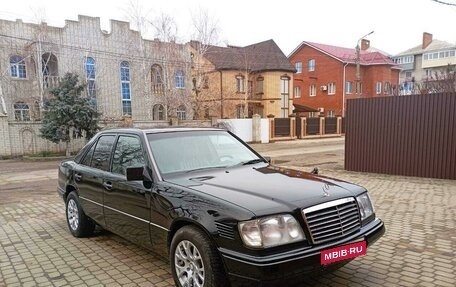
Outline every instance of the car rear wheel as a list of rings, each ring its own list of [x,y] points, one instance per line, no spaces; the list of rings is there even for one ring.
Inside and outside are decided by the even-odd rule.
[[[206,235],[198,228],[191,226],[185,226],[178,230],[173,237],[170,248],[170,259],[172,272],[176,287],[203,287],[228,286],[224,270],[219,256],[213,244]]]
[[[77,196],[76,192],[72,192],[67,196],[66,205],[66,216],[67,222],[69,229],[73,236],[78,237],[84,237],[88,236],[92,234],[95,228],[95,224],[90,218],[86,216],[80,205],[78,196]]]

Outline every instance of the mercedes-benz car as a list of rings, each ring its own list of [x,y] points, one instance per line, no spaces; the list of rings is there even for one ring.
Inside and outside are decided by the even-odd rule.
[[[281,285],[304,278],[304,274],[338,267],[359,256],[367,254],[365,249],[385,233],[384,223],[375,215],[372,203],[366,189],[354,184],[302,171],[276,167],[232,133],[221,129],[170,128],[145,130],[135,129],[116,129],[99,132],[72,160],[63,161],[59,166],[58,191],[66,204],[66,217],[70,233],[77,237],[89,236],[97,225],[168,258],[176,286],[227,286],[245,282],[249,286],[264,284]]]

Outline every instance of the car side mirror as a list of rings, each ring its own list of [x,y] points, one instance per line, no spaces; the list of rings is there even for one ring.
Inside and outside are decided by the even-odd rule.
[[[272,161],[271,157],[267,156],[262,157],[269,163],[271,163],[271,159]]]
[[[147,169],[144,167],[127,167],[126,172],[127,181],[143,181],[143,186],[149,190],[152,186],[152,181],[150,177],[149,177],[147,173]]]
[[[127,167],[126,172],[127,181],[134,181],[141,180],[141,181],[145,180],[144,173],[144,167]]]

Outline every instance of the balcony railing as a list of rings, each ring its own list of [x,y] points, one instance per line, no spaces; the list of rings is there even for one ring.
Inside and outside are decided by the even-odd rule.
[[[156,94],[154,95],[160,94],[164,94],[164,85],[162,84],[152,84],[151,88],[152,94]]]
[[[43,76],[43,88],[46,89],[52,89],[58,87],[60,83],[61,78],[58,76]]]

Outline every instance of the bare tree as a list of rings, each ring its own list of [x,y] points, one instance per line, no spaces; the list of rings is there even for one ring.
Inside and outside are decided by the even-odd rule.
[[[252,87],[250,84],[251,61],[250,56],[246,48],[242,49],[237,48],[238,52],[241,61],[241,65],[242,67],[239,72],[242,76],[244,80],[244,87],[242,103],[240,107],[241,108],[243,112],[239,117],[244,118],[248,117],[248,103],[249,95],[251,95],[253,91],[252,92]]]
[[[190,56],[185,46],[178,43],[178,28],[176,22],[173,17],[165,13],[161,13],[150,22],[154,30],[154,34],[155,38],[154,43],[160,57],[156,62],[162,67],[163,79],[163,93],[158,100],[166,106],[167,117],[171,117],[178,116],[178,109],[184,106],[186,111],[190,109],[188,102],[189,93],[187,87],[188,84],[186,75],[189,75],[190,69]]]
[[[162,42],[177,42],[178,29],[177,25],[173,17],[165,13],[161,13],[161,14],[151,21],[150,22],[154,30],[154,37]]]
[[[195,118],[203,118],[206,113],[205,110],[212,110],[218,105],[220,109],[222,118],[224,102],[222,94],[218,100],[213,93],[204,93],[203,89],[207,84],[208,78],[207,73],[211,71],[211,66],[204,58],[211,46],[218,44],[219,40],[219,30],[218,21],[210,17],[208,11],[203,9],[199,9],[192,16],[193,27],[194,31],[192,37],[193,41],[191,42],[193,51],[191,55],[192,57],[192,86],[193,91],[192,106]]]
[[[146,102],[150,103],[152,100],[150,96],[149,81],[149,74],[150,66],[147,60],[147,53],[143,36],[147,33],[150,28],[150,23],[148,20],[151,10],[146,11],[142,5],[138,0],[130,0],[125,10],[126,14],[126,17],[128,20],[138,32],[137,39],[130,43],[130,49],[137,50],[137,54],[139,54],[138,60],[140,61],[141,70],[141,74],[143,78],[142,82],[139,83],[140,87],[139,88],[141,92],[143,98],[146,99]],[[152,113],[151,109],[148,109],[148,117],[151,118],[152,117]]]
[[[420,94],[439,93],[456,93],[456,65],[448,65],[447,67],[440,70],[434,72],[432,76],[416,84],[416,89]]]

